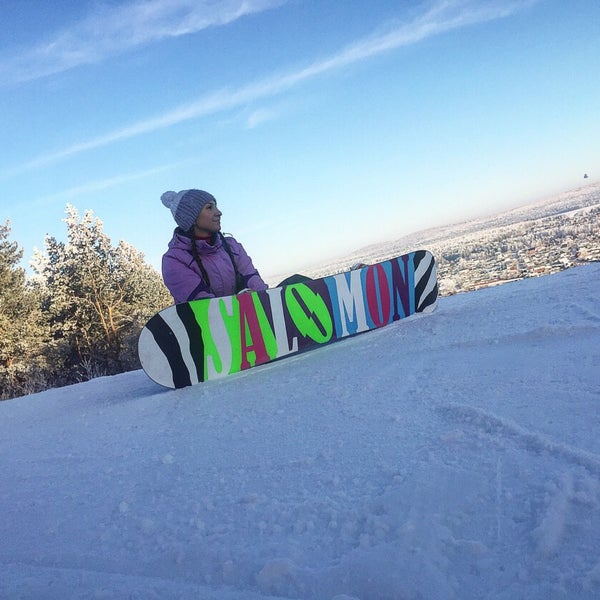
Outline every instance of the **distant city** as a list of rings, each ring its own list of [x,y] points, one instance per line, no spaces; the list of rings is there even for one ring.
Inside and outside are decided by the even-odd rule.
[[[429,249],[436,256],[441,296],[474,290],[528,277],[535,277],[560,271],[588,262],[600,261],[600,182],[550,198],[538,203],[522,207],[489,217],[423,231],[389,242],[363,248],[339,261],[311,270],[308,274],[313,277],[320,277],[346,270],[357,262],[372,263],[387,259],[415,249]]]

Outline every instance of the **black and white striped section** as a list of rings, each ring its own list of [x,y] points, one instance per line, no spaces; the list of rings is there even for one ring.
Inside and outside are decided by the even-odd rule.
[[[434,310],[438,295],[438,287],[435,260],[432,254],[427,251],[416,251],[413,260],[414,261],[415,293],[415,304],[417,312],[429,311]]]
[[[148,375],[156,382],[169,388],[180,388],[195,384],[204,380],[203,370],[204,356],[201,332],[189,304],[181,304],[169,308],[152,317],[140,334],[138,345],[139,356],[142,366]]]

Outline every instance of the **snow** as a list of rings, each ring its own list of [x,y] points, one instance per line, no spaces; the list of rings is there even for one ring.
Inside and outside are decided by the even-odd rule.
[[[250,600],[284,598],[330,600],[491,598],[495,599],[600,598],[600,264],[591,264],[552,275],[441,299],[435,312],[221,380],[175,391],[160,388],[139,371],[0,403],[0,598],[185,599]]]

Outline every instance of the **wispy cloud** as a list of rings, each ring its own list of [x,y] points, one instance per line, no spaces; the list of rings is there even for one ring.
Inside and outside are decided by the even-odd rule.
[[[64,201],[76,199],[84,195],[103,191],[130,182],[138,180],[171,170],[183,163],[175,163],[135,172],[128,172],[127,174],[117,175],[109,178],[90,181],[82,185],[69,188],[53,194],[39,197],[31,202],[31,206],[36,206],[50,204],[58,200]]]
[[[283,114],[283,109],[280,107],[263,107],[252,111],[247,117],[245,123],[246,129],[253,129],[265,123],[278,118]]]
[[[204,96],[189,104],[179,106],[158,116],[139,121],[105,134],[41,156],[1,174],[5,177],[44,166],[90,150],[163,129],[194,119],[239,107],[280,94],[314,78],[349,67],[360,62],[399,48],[417,43],[434,36],[454,30],[509,16],[537,2],[539,0],[502,0],[492,1],[470,0],[440,0],[432,4],[428,11],[410,22],[400,24],[351,44],[334,55],[316,61],[302,68],[268,78],[253,84],[233,90],[220,90]]]
[[[113,6],[101,5],[85,19],[57,33],[31,48],[20,48],[10,56],[0,56],[0,82],[4,85],[21,83],[58,73],[83,65],[99,62],[132,49],[168,38],[194,33],[210,27],[226,25],[244,16],[266,10],[283,4],[288,0],[224,0],[217,2],[209,0],[139,0]]]

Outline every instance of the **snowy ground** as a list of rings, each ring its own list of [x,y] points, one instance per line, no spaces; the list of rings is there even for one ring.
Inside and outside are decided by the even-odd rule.
[[[442,299],[435,312],[227,379],[177,391],[164,391],[138,371],[0,403],[0,598],[97,598],[253,600],[271,598],[394,600],[425,598],[572,599],[600,597],[600,263],[552,275]]]

